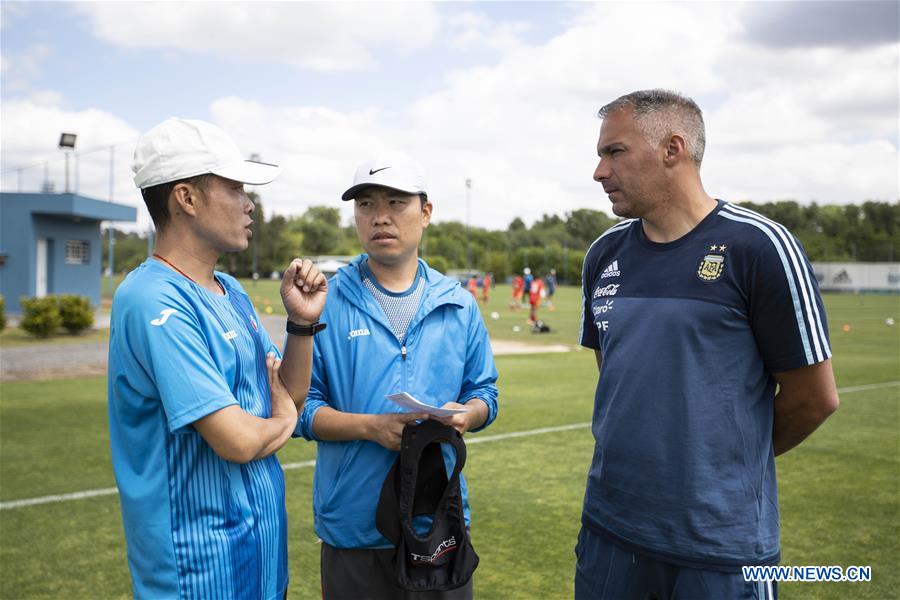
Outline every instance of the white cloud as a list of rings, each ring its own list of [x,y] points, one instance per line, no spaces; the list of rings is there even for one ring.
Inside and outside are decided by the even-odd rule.
[[[608,201],[592,178],[599,121],[594,116],[599,106],[625,92],[646,87],[672,87],[709,103],[706,107],[709,145],[704,171],[709,192],[730,199],[752,198],[762,200],[791,197],[801,201],[858,202],[868,198],[897,199],[897,149],[887,142],[897,119],[889,104],[897,99],[897,87],[885,70],[897,59],[883,48],[836,51],[825,49],[766,51],[739,41],[739,6],[668,4],[654,6],[604,3],[586,6],[567,30],[539,47],[517,43],[494,65],[455,71],[447,75],[443,89],[420,98],[407,108],[408,126],[387,127],[379,108],[350,114],[323,107],[272,107],[234,98],[219,100],[211,106],[213,119],[236,137],[253,144],[246,152],[263,150],[285,166],[285,176],[261,191],[268,206],[281,213],[299,213],[312,204],[337,204],[349,217],[350,207],[338,200],[359,161],[387,146],[415,155],[427,167],[436,220],[467,219],[465,179],[473,178],[469,216],[471,223],[501,228],[517,215],[530,222],[547,213],[560,213],[582,207],[608,209]],[[842,89],[867,81],[867,96],[889,107],[876,117],[848,106],[858,99]],[[487,31],[498,25],[483,15],[467,11],[449,29]],[[862,119],[868,119],[869,129],[858,129]],[[894,116],[893,125],[885,127],[885,118]]]
[[[326,107],[275,107],[237,98],[222,98],[211,105],[212,120],[230,134],[246,154],[259,153],[263,161],[271,161],[283,166],[283,174],[274,182],[258,189],[267,210],[285,214],[300,214],[312,205],[329,205],[341,207],[347,219],[352,213],[351,206],[340,201],[340,194],[350,186],[356,163],[364,159],[366,150],[380,150],[390,139],[390,135],[380,131],[377,112],[371,110],[358,113],[342,113]]]
[[[358,162],[383,149],[403,150],[425,165],[437,221],[467,219],[465,179],[472,178],[471,224],[501,229],[518,215],[530,223],[545,213],[561,213],[583,207],[608,210],[608,200],[591,177],[596,162],[597,108],[625,92],[648,87],[673,87],[697,99],[706,114],[708,144],[703,173],[707,192],[727,200],[792,198],[802,202],[839,203],[898,199],[898,59],[894,45],[871,45],[837,49],[821,47],[770,50],[748,42],[742,32],[740,4],[581,4],[562,33],[540,45],[529,45],[517,37],[495,63],[447,72],[440,87],[406,105],[391,103],[375,89],[360,110],[342,111],[326,105],[310,106],[265,103],[251,96],[221,98],[211,104],[208,117],[230,133],[244,151],[284,165],[283,176],[260,190],[267,211],[297,215],[313,204],[339,205],[347,218],[353,207],[339,200]],[[33,101],[20,107],[22,118],[7,118],[10,104],[4,104],[3,168],[17,146],[7,141],[12,127],[20,139],[32,138],[31,123],[54,122],[39,138],[51,145],[40,155],[53,154],[63,115],[87,115],[39,106]],[[466,11],[445,26],[445,40],[471,30],[485,35],[502,25],[475,11]],[[138,134],[112,115],[100,113],[134,137]],[[250,34],[245,44],[256,52],[265,44]],[[279,16],[287,22],[297,9],[289,4]],[[343,37],[327,20],[316,27]],[[127,172],[116,176],[117,186],[131,184]],[[171,15],[166,11],[154,27],[162,28]],[[384,29],[367,39],[388,39]],[[323,49],[322,60],[332,60]]]
[[[496,22],[483,12],[479,11],[467,11],[457,14],[450,14],[445,21],[448,29],[449,45],[452,49],[468,52],[478,52],[485,48],[503,52],[508,52],[522,45],[521,36],[533,29],[529,23],[520,21],[508,22]]]
[[[703,172],[707,191],[728,200],[751,200],[759,202],[789,199],[800,201],[834,204],[860,203],[866,200],[896,201],[900,195],[897,148],[884,141],[869,141],[856,143],[819,142],[808,144],[786,144],[779,147],[769,147],[762,151],[732,148],[726,153],[715,153],[704,162]]]
[[[54,184],[56,191],[63,191],[65,186],[65,158],[57,146],[61,132],[75,132],[78,136],[76,146],[79,156],[70,158],[70,190],[106,201],[110,194],[110,147],[113,147],[113,163],[114,201],[138,206],[140,197],[132,182],[130,169],[134,143],[139,135],[138,131],[114,115],[95,109],[80,111],[67,111],[56,106],[37,103],[31,100],[4,101],[0,107],[4,124],[0,132],[0,137],[3,191],[14,191],[20,187],[24,191],[38,191],[46,177]],[[144,229],[149,225],[149,216],[141,214]],[[44,91],[43,95],[53,95],[58,102],[60,96],[54,91]]]
[[[481,67],[453,73],[447,80],[447,88],[420,100],[411,109],[418,138],[428,141],[420,147],[435,163],[451,167],[439,171],[435,182],[451,199],[460,199],[459,183],[470,175],[476,182],[471,220],[504,227],[517,214],[530,223],[545,213],[560,213],[582,207],[605,209],[608,203],[599,186],[591,181],[599,122],[594,116],[600,105],[634,88],[664,86],[679,87],[694,94],[716,89],[721,83],[703,57],[715,52],[730,33],[720,24],[719,11],[700,10],[684,5],[661,5],[648,15],[646,7],[602,4],[587,7],[568,30],[540,47],[522,47],[507,54],[495,67]],[[457,200],[449,211],[452,218],[463,219],[465,210]],[[711,32],[699,37],[694,31]],[[634,23],[643,23],[637,32]]]
[[[661,87],[675,88],[697,99],[706,112],[709,144],[703,172],[709,192],[727,199],[795,199],[802,202],[850,203],[871,199],[894,201],[899,197],[897,152],[898,74],[896,48],[892,45],[852,49],[768,50],[749,46],[740,38],[739,5],[645,4],[628,5],[604,3],[586,7],[566,31],[540,47],[520,47],[510,52],[495,66],[468,69],[449,75],[446,88],[417,101],[411,109],[414,122],[410,145],[441,167],[433,177],[436,186],[456,201],[450,217],[464,219],[461,182],[468,175],[476,181],[472,221],[502,227],[516,214],[531,222],[545,212],[561,213],[579,207],[608,208],[608,201],[591,178],[599,122],[592,118],[600,105],[634,89]]]
[[[280,61],[320,71],[336,71],[362,68],[373,64],[372,48],[383,46],[406,53],[428,44],[438,32],[439,18],[432,5],[425,3],[265,2],[91,2],[80,5],[80,9],[91,18],[96,35],[115,45],[136,48],[163,48],[215,53],[238,59]]]
[[[679,55],[684,64],[676,70],[656,57],[667,52],[665,37],[651,30],[631,59],[607,63],[597,48],[598,38],[613,49],[630,43],[630,34],[621,30],[641,14],[641,10],[627,7],[617,13],[602,6],[586,11],[590,18],[541,47],[516,46],[495,66],[456,71],[447,76],[444,90],[423,97],[408,108],[408,125],[386,128],[382,111],[373,109],[351,114],[324,107],[265,106],[257,102],[232,98],[217,100],[211,108],[212,119],[232,134],[248,154],[253,151],[286,167],[282,178],[260,190],[267,207],[282,213],[298,214],[314,203],[341,206],[348,217],[351,208],[337,199],[349,184],[356,163],[385,147],[403,150],[418,158],[427,167],[436,220],[466,220],[465,179],[472,178],[471,223],[501,228],[518,215],[531,222],[545,213],[560,213],[582,207],[606,208],[607,203],[599,187],[592,182],[595,137],[600,124],[594,116],[601,103],[625,91],[663,79],[672,86],[678,73],[691,75],[699,91],[716,88],[715,74],[697,57],[716,50],[716,44],[727,37],[727,30],[704,38],[706,43],[690,47]],[[676,30],[688,24],[700,28],[716,24],[715,17],[671,7],[656,13],[651,24]],[[490,26],[490,21],[471,14],[461,22],[483,29]],[[607,28],[615,35],[604,35]]]
[[[725,74],[729,99],[725,108],[734,115],[734,122],[726,124],[721,130],[729,139],[748,134],[760,138],[758,111],[782,122],[776,131],[771,131],[773,144],[831,138],[857,140],[862,136],[886,136],[897,139],[897,120],[900,113],[900,64],[896,46],[892,44],[850,50],[842,48],[821,48],[803,49],[763,48],[734,44],[724,48],[717,61],[717,70]],[[739,115],[747,108],[752,109],[749,118]]]
[[[45,107],[60,107],[63,101],[62,95],[57,90],[38,90],[31,94],[30,99],[35,105]]]
[[[31,82],[39,77],[43,63],[53,55],[53,49],[47,44],[38,43],[33,45],[25,51],[20,53],[14,53],[4,52],[0,58],[0,70],[3,80],[3,89],[5,94],[27,91],[31,88]]]

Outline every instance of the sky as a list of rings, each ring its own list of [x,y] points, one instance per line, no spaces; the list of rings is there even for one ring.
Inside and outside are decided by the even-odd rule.
[[[543,216],[587,208],[612,212],[599,184],[593,181],[600,107],[633,89],[671,88],[695,99],[705,114],[707,146],[701,174],[707,192],[720,199],[835,204],[900,200],[900,5],[896,2],[408,2],[404,3],[294,2],[0,2],[0,158],[2,191],[38,191],[46,176],[59,192],[65,188],[65,161],[57,145],[61,131],[78,133],[77,156],[70,159],[70,188],[88,196],[139,206],[136,230],[149,230],[150,221],[132,181],[131,163],[135,140],[168,116],[205,119],[227,130],[244,153],[283,166],[283,175],[273,183],[256,188],[268,214],[298,215],[314,204],[339,207],[348,222],[353,207],[340,201],[358,163],[385,150],[406,152],[424,165],[436,221],[454,220],[501,230],[516,216],[530,224]]]

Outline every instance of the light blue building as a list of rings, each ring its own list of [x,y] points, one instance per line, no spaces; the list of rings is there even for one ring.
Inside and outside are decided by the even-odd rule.
[[[88,297],[94,306],[100,305],[102,243],[100,225],[102,221],[116,221],[135,222],[137,213],[135,207],[95,199],[71,193],[0,193],[0,292],[4,296],[7,312],[17,314],[21,312],[19,301],[20,297],[41,297],[51,294],[76,294]]]

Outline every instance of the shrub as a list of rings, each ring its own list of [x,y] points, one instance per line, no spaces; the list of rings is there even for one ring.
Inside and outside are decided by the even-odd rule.
[[[5,306],[5,302],[4,297],[0,294],[0,331],[4,330],[6,325]]]
[[[36,298],[21,297],[20,302],[23,312],[20,327],[27,332],[38,337],[47,337],[56,331],[63,324],[56,298],[52,297]]]
[[[94,318],[89,299],[83,296],[67,294],[58,296],[58,305],[63,327],[71,334],[76,334],[92,326]]]

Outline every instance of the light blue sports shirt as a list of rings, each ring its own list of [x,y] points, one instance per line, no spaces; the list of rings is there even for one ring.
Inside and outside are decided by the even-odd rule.
[[[222,460],[191,425],[194,421],[232,404],[255,416],[269,418],[271,407],[265,356],[270,351],[280,355],[261,325],[250,300],[236,279],[217,271],[216,276],[226,292],[223,297],[211,293],[157,261],[150,258],[126,277],[114,296],[111,324],[108,379],[109,419],[112,461],[119,492],[134,595],[138,598],[225,598],[282,599],[288,582],[284,475],[275,455],[242,465]]]

